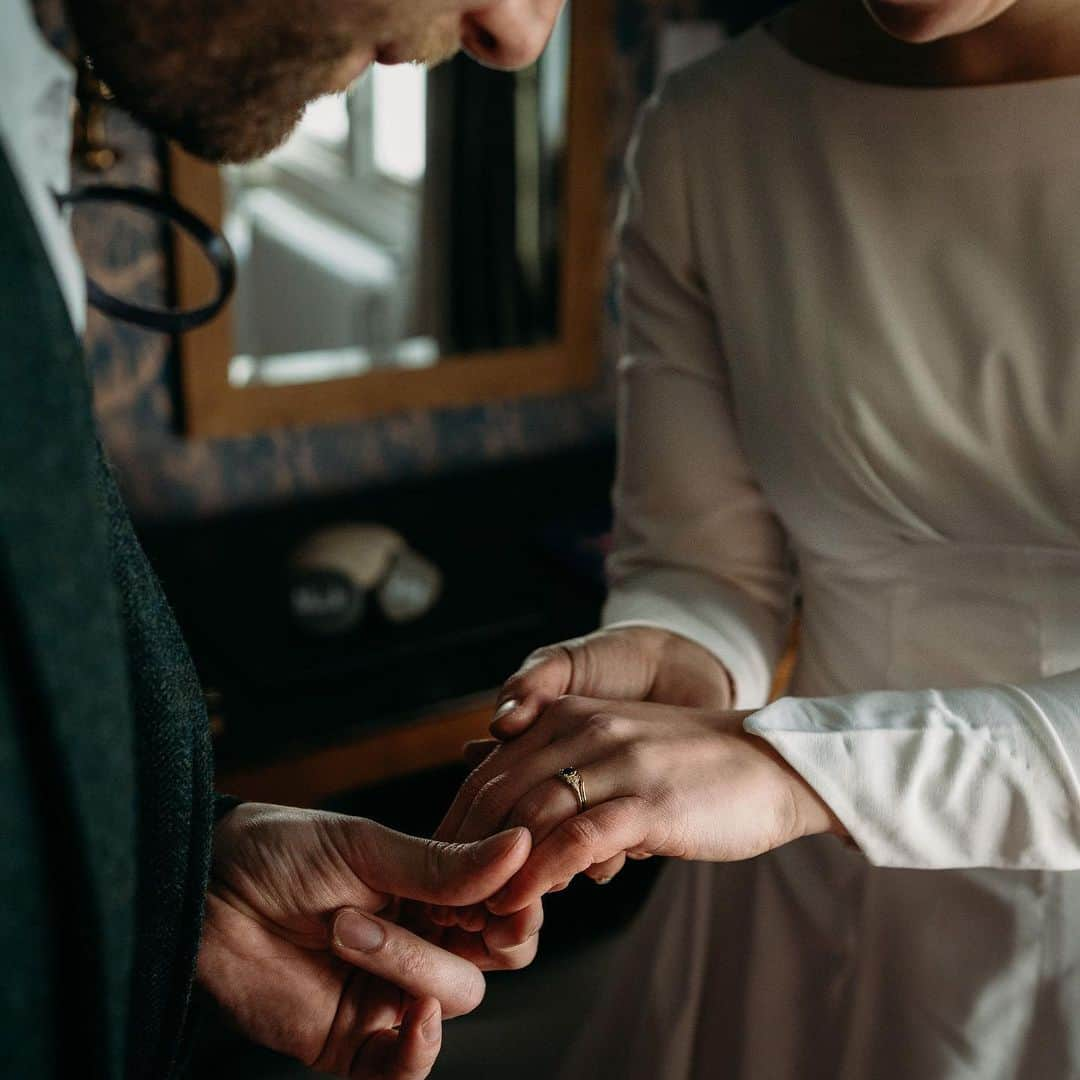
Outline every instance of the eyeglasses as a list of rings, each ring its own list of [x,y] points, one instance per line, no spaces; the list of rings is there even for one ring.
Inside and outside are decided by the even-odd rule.
[[[199,307],[183,310],[137,304],[118,298],[87,277],[87,302],[108,316],[148,329],[168,334],[184,334],[207,324],[225,307],[235,290],[237,273],[235,256],[225,237],[168,195],[139,187],[96,185],[74,189],[70,193],[54,195],[60,208],[72,208],[90,203],[128,206],[175,226],[189,235],[214,269],[217,279],[216,295],[209,302]]]

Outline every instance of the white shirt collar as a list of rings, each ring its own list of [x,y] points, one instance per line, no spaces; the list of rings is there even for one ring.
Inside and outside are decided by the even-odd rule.
[[[76,333],[82,334],[86,322],[85,276],[73,242],[67,218],[56,206],[54,194],[68,191],[71,183],[70,158],[73,129],[71,111],[76,79],[74,68],[44,39],[28,0],[0,0],[0,102],[0,138],[37,226],[67,304]]]

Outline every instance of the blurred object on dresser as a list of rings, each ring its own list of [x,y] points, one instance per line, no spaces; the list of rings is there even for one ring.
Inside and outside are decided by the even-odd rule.
[[[485,732],[496,689],[533,648],[595,628],[604,596],[597,558],[610,522],[608,498],[613,468],[612,448],[606,443],[555,457],[475,470],[354,496],[290,505],[144,532],[143,539],[191,645],[204,685],[212,689],[219,785],[243,797],[313,805],[343,791],[459,760],[462,741]],[[443,574],[440,602],[411,623],[396,622],[375,606],[353,629],[331,637],[313,637],[299,631],[284,602],[290,556],[306,537],[342,520],[377,521],[409,539],[410,546]]]

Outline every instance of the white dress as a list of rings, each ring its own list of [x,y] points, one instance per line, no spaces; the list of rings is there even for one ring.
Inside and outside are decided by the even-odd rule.
[[[620,372],[621,443],[612,595],[604,622],[661,625],[705,644],[729,666],[742,709],[764,706],[796,587],[803,595],[802,648],[791,696],[758,711],[746,726],[772,743],[832,806],[859,846],[855,851],[829,836],[800,841],[747,864],[670,864],[635,927],[565,1075],[623,1080],[906,1080],[1080,1077],[1080,497],[1080,77],[980,88],[910,89],[859,84],[800,62],[760,28],[670,81],[645,111],[632,157],[622,236],[627,353]]]

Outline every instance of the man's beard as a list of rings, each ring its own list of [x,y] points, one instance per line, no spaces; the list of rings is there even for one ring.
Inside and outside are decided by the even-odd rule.
[[[78,41],[119,104],[152,130],[176,141],[195,155],[217,162],[240,162],[263,156],[281,143],[297,125],[307,104],[335,88],[335,75],[357,51],[359,42],[373,42],[388,21],[386,0],[323,0],[302,6],[291,0],[213,0],[199,4],[184,4],[174,0],[67,0]],[[405,37],[417,59],[437,61],[454,51],[444,32],[425,27]]]

